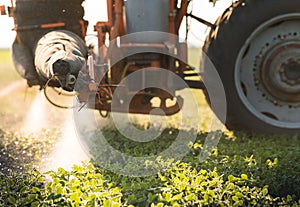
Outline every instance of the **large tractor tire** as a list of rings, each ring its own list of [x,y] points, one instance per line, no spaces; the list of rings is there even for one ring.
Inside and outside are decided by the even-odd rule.
[[[216,27],[212,29],[204,45],[204,50],[216,68],[223,83],[226,95],[227,108],[226,123],[227,128],[233,130],[274,134],[300,134],[300,0],[243,0],[235,3],[223,13],[216,23]]]

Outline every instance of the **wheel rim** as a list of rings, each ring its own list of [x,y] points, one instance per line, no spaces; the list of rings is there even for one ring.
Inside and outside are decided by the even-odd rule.
[[[300,13],[290,14],[279,16],[269,20],[258,27],[249,37],[241,49],[239,53],[236,61],[234,78],[236,87],[239,97],[248,110],[259,119],[272,126],[290,129],[300,129]]]

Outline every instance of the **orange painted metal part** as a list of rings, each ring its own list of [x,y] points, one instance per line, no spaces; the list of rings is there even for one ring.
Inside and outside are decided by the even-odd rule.
[[[82,33],[82,37],[85,37],[87,32],[87,25],[88,23],[86,21],[82,20],[80,20],[81,29]]]
[[[0,14],[2,15],[6,15],[6,10],[4,5],[0,5]]]
[[[177,32],[178,33],[180,26],[182,22],[184,16],[186,15],[189,2],[188,0],[181,0],[181,4],[179,10],[176,20],[176,24],[175,28]]]
[[[118,37],[126,34],[124,24],[125,26],[123,9],[124,1],[122,0],[107,0],[107,10],[108,20],[105,22],[97,22],[94,28],[97,32],[98,38],[99,55],[101,59],[100,64],[107,64],[108,61],[107,52],[105,45],[107,34],[109,34],[109,39],[112,40]],[[177,97],[177,103],[171,106],[166,106],[166,99],[174,99],[174,96],[161,90],[158,94],[148,94],[140,90],[133,98],[130,103],[126,103],[128,108],[128,104],[130,109],[126,108],[121,105],[113,110],[115,111],[124,112],[136,113],[143,114],[149,114],[154,109],[159,108],[163,110],[166,115],[171,115],[177,113],[181,108],[183,101],[180,97]],[[89,93],[84,96],[89,98],[88,103],[94,105],[89,107],[97,109],[100,111],[111,111],[111,102],[112,96],[115,86],[109,84],[101,83],[98,85],[94,83],[89,85]],[[168,29],[169,33],[177,35],[179,30],[180,25],[186,13],[188,4],[188,0],[182,0],[180,9],[175,4],[176,0],[169,0]],[[162,43],[161,44],[157,43],[124,43],[119,46],[122,48],[128,48],[132,47],[137,48],[145,48],[150,47],[166,49],[166,45]],[[161,101],[161,105],[158,107],[153,107],[150,102],[145,102],[146,97],[158,97]],[[161,67],[161,63],[160,60],[149,60],[147,64],[149,64],[153,67]],[[133,65],[126,70],[132,72],[140,68]],[[182,50],[181,53],[185,53],[187,52],[181,44],[177,50]],[[176,47],[176,42],[174,38],[167,40]],[[187,54],[181,54],[185,57]]]
[[[113,18],[113,1],[111,0],[107,0],[107,12],[108,20],[106,24],[109,28],[110,27],[112,26]]]
[[[167,98],[161,98],[161,103],[159,107],[153,106],[151,102],[149,102],[143,103],[145,98],[145,94],[143,93],[137,93],[132,99],[129,103],[124,103],[117,105],[116,103],[113,107],[113,111],[116,112],[143,114],[164,115],[171,115],[175,114],[179,112],[183,104],[183,100],[181,97],[177,97],[176,103],[174,105],[168,106],[167,107],[166,102]],[[90,98],[89,105],[88,107],[97,109],[101,111],[111,111],[112,109],[112,105],[109,98],[107,94],[106,95],[105,93],[106,97],[99,98],[100,91],[96,93],[91,95]],[[162,109],[163,113],[159,110],[153,110],[156,109]],[[164,96],[168,97],[171,95],[166,95]],[[107,93],[111,93],[109,92],[107,91]],[[93,105],[90,104],[92,103]]]
[[[97,22],[94,28],[98,35],[98,47],[103,49],[105,42],[106,38],[106,34],[109,33],[109,39],[112,40],[120,36],[125,35],[123,6],[125,1],[121,0],[107,0],[107,10],[108,20],[105,22]],[[179,10],[175,4],[175,0],[169,0],[169,16],[168,14],[169,21],[168,32],[172,34],[178,34],[179,28],[182,21],[187,11],[188,4],[188,0],[182,0]],[[105,59],[106,55],[106,51],[99,51],[99,55]],[[149,47],[154,45],[149,44]],[[172,40],[169,41],[173,42]]]
[[[114,21],[110,29],[110,40],[116,39],[119,35],[120,37],[120,28],[123,15],[122,16],[123,8],[123,1],[121,0],[115,0],[114,8],[113,13],[114,11]]]
[[[41,25],[40,28],[45,29],[50,28],[61,27],[65,26],[65,23],[63,22],[55,22],[57,23],[53,23],[43,24]]]
[[[109,34],[109,39],[111,40],[116,38],[120,36],[120,32],[124,33],[123,11],[123,0],[115,0],[114,5],[112,0],[107,0],[107,10],[108,20],[105,22],[97,22],[94,28],[95,31],[97,31],[98,41],[99,54],[98,54],[101,58],[101,62],[99,63],[105,63],[107,59],[107,53],[105,45],[107,34]]]

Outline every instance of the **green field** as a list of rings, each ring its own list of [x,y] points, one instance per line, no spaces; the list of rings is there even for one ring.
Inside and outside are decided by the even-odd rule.
[[[15,80],[20,79],[20,77],[17,73],[15,69],[13,67],[10,50],[6,49],[0,49],[0,88],[1,88],[5,87],[5,85]]]
[[[43,131],[29,136],[21,133],[17,127],[10,128],[2,122],[0,126],[0,206],[115,206],[248,206],[300,206],[300,137],[272,136],[253,134],[223,130],[219,144],[213,150],[208,158],[203,162],[199,162],[199,156],[203,149],[205,139],[210,129],[208,122],[211,111],[205,102],[203,94],[197,91],[193,91],[196,95],[201,114],[199,121],[199,128],[195,142],[188,145],[190,152],[181,161],[161,160],[157,164],[171,167],[152,176],[142,177],[131,177],[111,172],[99,166],[95,160],[75,166],[69,171],[62,168],[47,173],[43,173],[36,170],[41,162],[45,162],[46,158],[63,130],[58,121],[54,124],[56,129]],[[175,117],[173,122],[161,131],[159,139],[148,143],[132,142],[112,128],[104,128],[102,132],[108,142],[118,150],[135,157],[151,156],[156,152],[162,151],[173,142],[178,130]],[[20,116],[27,110],[28,105],[21,103],[24,92],[16,91],[11,96],[0,99],[0,111],[1,119],[8,121],[11,117]],[[1,89],[13,81],[20,79],[13,69],[9,51],[0,51],[0,73]],[[146,128],[143,124],[137,122],[135,127]],[[194,52],[190,57],[196,65],[195,57]],[[95,142],[95,147],[100,146],[100,143]],[[18,119],[11,120],[17,124]],[[33,98],[29,96],[29,101]],[[192,129],[183,129],[187,131]]]

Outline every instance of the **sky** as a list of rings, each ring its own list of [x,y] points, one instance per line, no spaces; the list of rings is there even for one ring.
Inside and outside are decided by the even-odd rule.
[[[193,2],[190,6],[190,10],[193,9],[193,14],[209,21],[213,23],[220,14],[231,4],[232,0],[221,0],[217,1],[214,8],[213,4],[208,2],[208,0],[193,0]],[[88,32],[89,34],[93,33],[93,26],[97,21],[101,21],[106,20],[106,0],[85,0],[84,6],[85,10],[85,15],[84,19],[89,20],[89,27]],[[15,32],[12,30],[14,26],[13,19],[6,16],[0,16],[0,48],[10,48],[15,36]],[[189,35],[189,42],[194,46],[200,46],[205,39],[205,33],[208,31],[206,26],[203,25],[194,20],[193,20],[190,27],[191,31]],[[181,26],[180,35],[183,39],[185,36],[185,23]],[[0,5],[10,6],[10,0],[0,0]]]

